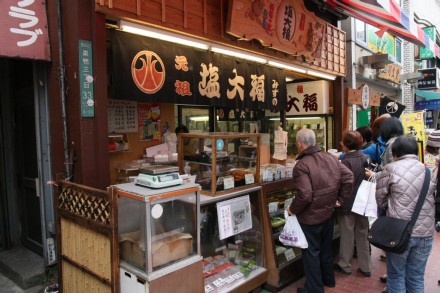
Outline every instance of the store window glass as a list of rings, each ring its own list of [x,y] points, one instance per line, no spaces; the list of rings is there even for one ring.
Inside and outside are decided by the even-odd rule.
[[[180,106],[175,112],[176,114],[180,112],[175,119],[178,125],[185,125],[190,132],[209,132],[209,107],[185,106]]]
[[[361,21],[356,19],[355,21],[356,37],[356,41],[366,44],[367,41],[366,36],[366,26],[365,22]]]

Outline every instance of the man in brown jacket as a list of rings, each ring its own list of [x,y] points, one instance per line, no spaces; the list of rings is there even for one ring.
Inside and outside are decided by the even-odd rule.
[[[350,197],[354,178],[352,172],[335,157],[321,150],[316,144],[315,133],[309,129],[301,129],[296,136],[296,142],[299,153],[297,157],[297,163],[294,168],[293,172],[296,194],[294,199],[288,210],[289,214],[295,214],[308,241],[308,248],[302,250],[302,256],[305,274],[305,283],[304,288],[298,288],[298,293],[324,293],[324,286],[335,287],[335,279],[333,267],[332,241],[333,237],[334,219],[333,214],[336,206],[341,204]]]

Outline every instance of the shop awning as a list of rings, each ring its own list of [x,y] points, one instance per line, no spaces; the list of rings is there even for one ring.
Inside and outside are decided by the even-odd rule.
[[[363,21],[372,25],[380,29],[379,34],[387,31],[391,34],[399,37],[420,46],[428,48],[434,52],[435,52],[436,56],[440,56],[439,48],[418,25],[414,22],[413,17],[408,16],[399,6],[394,0],[371,0],[367,1],[359,0],[327,0],[326,3],[341,13],[345,14]]]
[[[415,110],[436,110],[440,109],[440,92],[438,92],[427,90],[416,90],[416,97]]]
[[[416,90],[416,96],[423,98],[425,100],[429,100],[427,101],[434,100],[440,100],[440,92],[431,91],[427,90]]]

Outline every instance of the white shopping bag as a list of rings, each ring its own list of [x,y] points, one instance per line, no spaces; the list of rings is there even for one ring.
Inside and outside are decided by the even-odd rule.
[[[376,182],[372,182],[370,189],[367,205],[365,211],[365,216],[377,218],[378,215],[377,214],[378,210],[376,198],[375,193],[376,195]]]
[[[308,243],[299,223],[295,215],[289,216],[286,210],[285,215],[286,222],[281,233],[279,237],[280,242],[287,246],[299,247],[303,249],[308,248]]]
[[[376,182],[375,181],[374,176],[370,176],[369,180],[363,180],[357,192],[351,211],[358,214],[362,215],[366,215],[366,213],[367,207],[369,203],[369,199],[371,194],[375,201]],[[377,210],[377,206],[376,205],[376,210]],[[376,217],[377,215],[377,211],[376,212]],[[371,209],[371,205],[370,203],[370,207]],[[371,210],[369,210],[370,214]]]

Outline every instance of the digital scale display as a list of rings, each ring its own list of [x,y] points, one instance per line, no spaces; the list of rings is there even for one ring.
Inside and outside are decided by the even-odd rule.
[[[178,179],[178,175],[176,174],[169,174],[167,175],[161,175],[157,176],[160,182],[166,182],[176,179]]]

